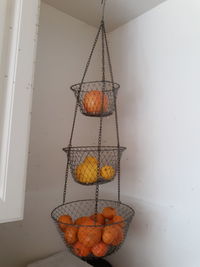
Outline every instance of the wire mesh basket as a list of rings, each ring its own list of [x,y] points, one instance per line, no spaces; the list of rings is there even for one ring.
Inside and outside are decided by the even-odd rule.
[[[71,88],[74,93],[76,98],[77,98],[80,109],[83,114],[87,116],[102,117],[111,115],[113,112],[115,108],[115,98],[117,95],[118,90],[120,86],[119,84],[110,82],[110,81],[94,81],[90,82],[85,82],[76,84],[71,86]]]
[[[122,153],[126,148],[122,147],[119,148],[115,146],[101,146],[99,149],[98,146],[84,146],[80,147],[71,147],[69,153],[69,148],[62,149],[69,155],[69,162],[72,176],[76,182],[85,185],[92,185],[97,183],[102,184],[112,181],[115,177],[117,173],[119,164],[119,158],[121,157]]]
[[[133,209],[127,205],[116,201],[98,199],[98,212],[96,216],[94,215],[95,211],[95,200],[81,200],[68,203],[59,206],[52,211],[51,216],[55,223],[60,234],[66,245],[73,254],[80,258],[87,260],[94,258],[103,257],[110,255],[118,250],[125,240],[129,226],[135,213]]]

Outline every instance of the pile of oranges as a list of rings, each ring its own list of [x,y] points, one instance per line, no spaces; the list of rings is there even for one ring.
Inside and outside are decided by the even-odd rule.
[[[106,255],[108,251],[111,246],[119,246],[124,239],[124,235],[125,219],[121,216],[119,216],[114,208],[110,207],[105,207],[102,212],[103,213],[94,214],[89,217],[87,216],[78,218],[73,222],[71,216],[67,215],[63,215],[58,218],[59,225],[60,229],[64,232],[64,237],[66,242],[72,249],[75,254],[80,257],[86,257],[92,255],[96,257],[102,257]]]

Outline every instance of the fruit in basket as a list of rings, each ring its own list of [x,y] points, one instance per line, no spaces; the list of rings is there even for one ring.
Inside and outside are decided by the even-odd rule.
[[[79,227],[78,234],[78,238],[81,243],[86,247],[90,248],[97,244],[101,241],[102,231],[102,229],[101,224],[97,223],[90,219],[89,219]]]
[[[121,227],[117,225],[116,226],[117,236],[116,237],[111,244],[114,246],[117,246],[121,244],[124,238],[124,233]]]
[[[113,221],[108,219],[108,220],[105,221],[105,225],[109,225],[113,224]]]
[[[100,213],[96,213],[98,214],[94,214],[89,217],[94,221],[96,221],[102,225],[106,224],[105,223],[105,219],[104,216]]]
[[[75,220],[74,224],[77,225],[81,225],[87,221],[87,220],[91,218],[88,218],[90,217],[84,216],[82,217],[81,217]]]
[[[87,164],[88,163],[92,165],[94,164],[98,165],[98,161],[96,157],[91,156],[87,156],[84,160],[84,162],[82,162]]]
[[[109,245],[111,244],[117,239],[118,235],[118,228],[113,225],[109,226],[105,226],[103,230],[102,237],[102,239],[104,243]]]
[[[115,223],[119,223],[121,224],[116,224],[122,227],[126,226],[125,225],[125,219],[121,216],[117,215],[115,216],[114,216],[112,220],[114,224]]]
[[[88,184],[93,183],[97,181],[98,171],[98,169],[97,164],[83,163],[79,165],[78,166],[76,169],[76,177],[79,182],[86,183]]]
[[[78,243],[77,241],[73,247],[73,250],[76,255],[80,257],[87,257],[90,253],[91,252],[90,248],[85,247],[83,244],[78,241]]]
[[[81,176],[83,168],[84,168],[84,164],[83,163],[79,165],[78,165],[76,169],[76,178],[79,180]]]
[[[100,171],[101,176],[105,179],[108,180],[112,179],[114,177],[115,173],[115,169],[111,166],[105,165],[107,166],[103,166]]]
[[[65,231],[64,236],[65,239],[68,244],[74,244],[77,240],[77,236],[78,228],[74,226],[68,226]]]
[[[103,109],[103,112],[107,112],[108,108],[108,96],[103,93],[100,91],[96,90],[92,90],[92,91],[86,93],[83,100],[83,104],[86,111],[86,112],[91,113],[100,113]],[[103,108],[102,106],[103,104]]]
[[[117,215],[116,210],[114,208],[110,207],[105,207],[102,212],[103,216],[107,219],[111,220],[113,217]]]
[[[67,224],[73,224],[73,222],[71,216],[67,215],[61,215],[58,219],[60,229],[64,232],[65,230],[68,226]]]
[[[101,257],[105,256],[108,250],[108,245],[104,244],[106,243],[101,242],[97,244],[92,248],[91,252],[92,250],[93,255],[97,257]]]

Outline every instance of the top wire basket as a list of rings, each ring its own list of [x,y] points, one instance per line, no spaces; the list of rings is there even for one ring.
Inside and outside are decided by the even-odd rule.
[[[115,98],[117,97],[117,93],[120,86],[119,84],[110,82],[111,81],[91,81],[93,82],[89,82],[79,83],[71,86],[71,89],[74,93],[79,105],[81,113],[87,116],[99,117],[101,116],[103,117],[111,115],[115,109]]]

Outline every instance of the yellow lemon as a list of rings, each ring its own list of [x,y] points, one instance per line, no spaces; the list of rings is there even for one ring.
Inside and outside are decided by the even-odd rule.
[[[115,169],[111,166],[105,165],[107,166],[105,166],[101,168],[101,172],[100,172],[102,177],[107,180],[108,180],[112,179],[115,174]]]
[[[95,164],[98,164],[98,161],[95,157],[91,156],[87,156],[84,161],[85,164],[93,164],[91,165]]]
[[[78,180],[79,181],[83,183],[87,183],[87,184],[96,182],[97,180],[98,171],[97,164],[92,164],[94,165],[87,163],[83,163],[79,165],[76,170],[76,177]]]
[[[75,172],[76,178],[79,180],[81,176],[82,170],[84,164],[83,163],[79,165],[78,165]]]

